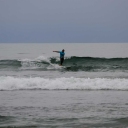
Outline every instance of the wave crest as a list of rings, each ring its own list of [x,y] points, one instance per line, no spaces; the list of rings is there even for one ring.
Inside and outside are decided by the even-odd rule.
[[[128,69],[128,58],[113,58],[109,59],[105,58],[101,58],[85,57],[77,57],[73,56],[71,57],[65,58],[64,65],[65,69],[64,67],[63,70],[68,71],[89,71],[93,72],[102,71],[114,71],[118,70],[123,71],[127,71]],[[0,69],[10,69],[31,70],[31,69],[52,70],[50,69],[55,70],[60,69],[60,67],[58,66],[60,62],[59,59],[59,57],[54,57],[48,58],[44,56],[40,56],[37,58],[32,60],[28,59],[18,60],[0,60]]]

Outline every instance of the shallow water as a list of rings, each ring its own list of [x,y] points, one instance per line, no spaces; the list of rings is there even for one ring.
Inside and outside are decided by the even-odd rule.
[[[22,128],[31,127],[36,128],[49,127],[47,128],[54,127],[82,127],[80,128],[86,127],[90,128],[95,127],[119,127],[123,128],[128,126],[128,106],[127,99],[128,95],[127,91],[63,91],[59,91],[35,90],[33,91],[1,91],[0,94],[1,99],[0,102],[0,127],[24,127]]]

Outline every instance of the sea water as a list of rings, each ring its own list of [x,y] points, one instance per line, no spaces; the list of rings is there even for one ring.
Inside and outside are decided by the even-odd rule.
[[[0,127],[5,128],[7,127],[12,128],[16,127],[17,128],[42,128],[49,127],[47,128],[56,127],[60,128],[63,127],[77,128],[108,127],[116,127],[126,128],[128,125],[128,92],[128,57],[127,59],[128,51],[128,44],[126,43],[116,44],[118,43],[90,43],[42,43],[29,43],[23,44],[25,43],[16,44],[18,43],[4,44],[1,43],[0,46]],[[58,53],[54,53],[53,51],[60,51],[65,48],[65,60],[62,67],[58,65],[60,62]]]

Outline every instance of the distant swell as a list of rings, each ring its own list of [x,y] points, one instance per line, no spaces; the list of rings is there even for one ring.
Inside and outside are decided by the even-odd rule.
[[[74,57],[65,58],[64,65],[63,63],[64,67],[63,70],[68,71],[88,71],[92,72],[103,71],[127,71],[128,69],[128,58],[113,58],[109,59],[105,58],[101,58],[85,57],[78,57],[72,56]],[[61,68],[58,68],[59,62],[60,64],[59,58],[55,57],[49,58],[41,57],[33,60],[28,59],[20,60],[0,60],[0,70],[12,69],[23,70],[32,70],[30,69],[36,70],[40,69],[41,70],[56,70]]]
[[[89,78],[76,78],[72,77],[68,78],[63,77],[61,78],[53,78],[55,79],[44,78],[38,77],[30,78],[12,77],[9,76],[5,77],[0,77],[0,90],[4,90],[2,91],[9,90],[121,90],[128,91],[128,79],[116,79],[98,78],[91,79]]]

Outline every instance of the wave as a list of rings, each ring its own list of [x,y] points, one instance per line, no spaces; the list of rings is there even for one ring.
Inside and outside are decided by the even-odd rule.
[[[116,70],[127,71],[128,69],[128,58],[102,58],[84,57],[79,57],[73,56],[71,57],[65,58],[63,70],[70,71],[89,71],[93,72],[100,71],[118,71]],[[60,69],[60,66],[58,66],[60,62],[58,57],[55,57],[47,58],[43,56],[41,56],[33,60],[28,59],[18,60],[0,60],[0,70],[11,69],[29,70],[34,69],[39,70],[37,69],[44,70],[56,70]]]
[[[73,77],[67,78],[64,77],[60,78],[48,79],[50,78],[43,78],[39,77],[29,78],[13,77],[9,76],[1,76],[0,79],[0,89],[1,91],[10,90],[121,90],[128,91],[128,79],[122,79],[114,78],[116,79],[98,78],[93,78],[95,79],[87,78],[77,78]]]

